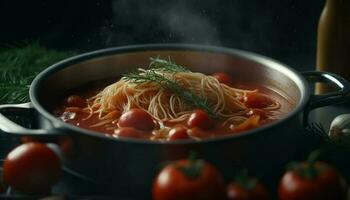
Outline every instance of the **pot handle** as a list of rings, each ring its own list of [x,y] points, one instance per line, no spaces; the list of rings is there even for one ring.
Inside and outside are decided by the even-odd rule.
[[[0,105],[0,130],[5,133],[8,134],[15,136],[24,136],[43,137],[48,138],[46,137],[51,136],[62,135],[62,131],[61,133],[57,128],[52,127],[47,129],[34,129],[26,128],[14,122],[4,115],[11,114],[11,115],[15,114],[15,116],[23,119],[25,117],[29,117],[24,113],[28,113],[28,111],[33,111],[33,107],[31,103],[29,102],[30,103],[14,104],[10,104]]]
[[[327,83],[339,89],[337,90],[332,92],[321,94],[312,94],[308,103],[305,110],[305,115],[304,119],[305,119],[307,123],[307,117],[310,111],[316,108],[343,103],[344,103],[349,100],[350,100],[350,82],[349,82],[344,78],[336,74],[331,73],[322,71],[305,71],[307,72],[302,72],[302,75],[309,81],[314,83],[321,82]]]

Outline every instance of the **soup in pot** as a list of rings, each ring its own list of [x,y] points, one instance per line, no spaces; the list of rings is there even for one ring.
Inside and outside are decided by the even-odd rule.
[[[99,132],[109,137],[122,138],[132,138],[163,141],[182,140],[198,140],[236,134],[243,134],[247,130],[260,127],[280,119],[293,109],[293,105],[278,93],[263,86],[238,82],[229,74],[222,72],[215,73],[210,75],[192,71],[171,61],[152,57],[148,68],[140,68],[136,71],[126,74],[115,80],[100,81],[87,84],[73,91],[70,91],[54,109],[54,114],[65,122],[83,128]]]

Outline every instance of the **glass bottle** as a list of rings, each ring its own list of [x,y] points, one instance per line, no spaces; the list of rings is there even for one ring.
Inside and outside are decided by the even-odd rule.
[[[327,0],[319,20],[317,38],[317,57],[316,62],[317,70],[330,72],[335,73],[342,76],[350,81],[350,0]],[[325,92],[329,90],[326,85],[318,84],[316,90],[317,93],[321,93]]]

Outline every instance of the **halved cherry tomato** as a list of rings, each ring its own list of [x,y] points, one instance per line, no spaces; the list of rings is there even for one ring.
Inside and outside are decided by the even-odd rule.
[[[142,138],[143,133],[144,134],[146,134],[141,131],[132,127],[123,127],[116,129],[114,133],[116,135],[119,137],[134,138]]]
[[[225,199],[225,187],[221,173],[212,165],[202,160],[197,160],[185,159],[170,164],[163,168],[155,179],[153,186],[153,196],[154,200],[221,200]]]
[[[56,183],[59,179],[61,172],[61,163],[60,159],[53,150],[43,143],[32,142],[23,144],[17,147],[8,154],[4,162],[3,167],[3,176],[4,182],[19,191],[30,194],[38,194],[47,193],[50,189],[52,185]]]
[[[264,94],[256,92],[252,93],[247,94],[245,101],[245,103],[248,108],[263,108],[268,106],[272,104],[273,104],[273,99],[272,99],[268,96]]]
[[[86,106],[86,101],[81,97],[77,95],[72,95],[68,97],[66,101],[67,101],[67,105],[71,107],[81,107],[81,108]]]
[[[122,114],[118,122],[119,127],[133,127],[139,130],[148,131],[150,131],[154,129],[155,127],[155,123],[151,115],[147,112],[141,109],[132,109]]]
[[[208,130],[214,128],[214,123],[213,121],[208,114],[204,111],[200,109],[196,109],[198,110],[194,110],[192,114],[190,116],[187,122],[188,127],[192,128],[197,127],[204,130]]]
[[[184,127],[174,127],[176,128],[172,128],[169,132],[169,136],[168,139],[171,140],[188,139],[190,138],[188,134],[187,129]]]
[[[215,73],[211,76],[213,76],[221,83],[225,84],[229,86],[233,84],[233,80],[231,76],[226,73],[222,72],[218,72],[216,73]]]
[[[344,179],[335,168],[321,161],[311,162],[309,158],[307,162],[293,163],[293,164],[288,171],[287,170],[281,179],[279,186],[279,200],[342,200],[346,200],[347,192],[346,184]]]

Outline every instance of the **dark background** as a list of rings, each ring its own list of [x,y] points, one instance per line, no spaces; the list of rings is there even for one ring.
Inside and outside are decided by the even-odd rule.
[[[2,0],[0,4],[0,45],[26,40],[39,40],[44,46],[60,50],[74,50],[82,52],[108,47],[132,44],[174,42],[216,45],[242,49],[251,51],[275,58],[299,70],[314,69],[315,59],[317,22],[324,4],[324,0],[226,0],[213,1],[207,0],[70,0],[35,1]]]

